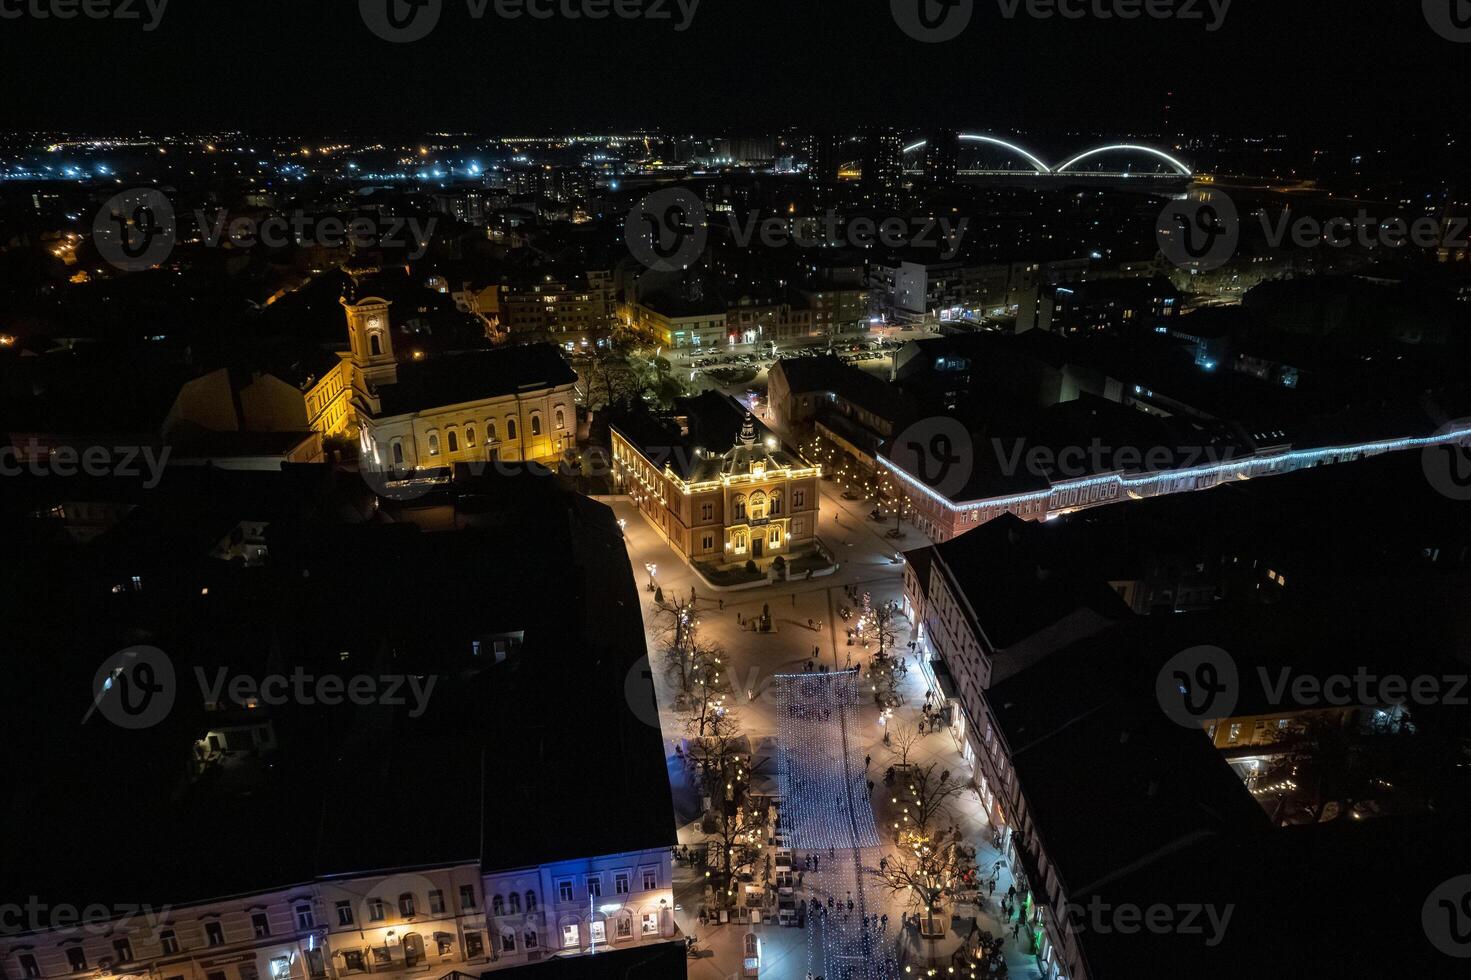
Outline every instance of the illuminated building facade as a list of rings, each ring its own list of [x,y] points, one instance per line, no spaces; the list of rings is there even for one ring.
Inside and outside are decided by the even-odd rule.
[[[710,393],[681,404],[688,413],[667,425],[646,415],[614,421],[611,428],[614,475],[618,485],[687,560],[716,565],[740,564],[804,552],[815,546],[818,531],[820,469],[789,450],[725,395]]]
[[[449,355],[399,365],[395,352],[387,299],[365,293],[355,275],[353,291],[342,299],[348,320],[353,374],[353,407],[359,425],[362,460],[369,469],[399,473],[451,467],[456,463],[483,461],[551,461],[576,444],[576,414],[573,390],[577,376],[554,346],[542,343]]]
[[[130,980],[330,980],[363,975],[405,976],[456,971],[476,974],[562,956],[668,941],[675,933],[669,848],[660,848],[497,872],[483,872],[478,863],[325,877],[283,889],[193,905],[140,910],[136,915],[75,927],[10,935],[0,951],[4,976],[33,980],[82,980],[104,975]]]

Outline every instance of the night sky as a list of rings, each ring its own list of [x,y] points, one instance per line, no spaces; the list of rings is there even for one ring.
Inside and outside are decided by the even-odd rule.
[[[1205,20],[1039,20],[1000,13],[1012,0],[976,0],[971,26],[956,40],[933,45],[912,40],[898,29],[888,0],[700,0],[691,28],[678,34],[670,21],[471,19],[466,0],[446,0],[437,29],[421,42],[393,45],[369,33],[355,0],[170,0],[157,29],[146,33],[137,21],[0,19],[0,81],[8,94],[0,126],[79,131],[242,129],[305,135],[345,135],[444,130],[490,134],[664,126],[703,131],[876,124],[1159,133],[1166,91],[1174,91],[1174,131],[1385,136],[1456,129],[1470,80],[1471,45],[1446,41],[1430,28],[1420,1],[1233,0],[1220,29],[1208,33],[1209,0],[1186,0]],[[5,12],[57,0],[0,0]],[[145,0],[87,0],[129,4],[141,12]],[[659,0],[678,20],[677,0]]]

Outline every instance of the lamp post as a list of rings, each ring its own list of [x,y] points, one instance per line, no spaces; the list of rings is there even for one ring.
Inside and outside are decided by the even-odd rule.
[[[646,563],[645,567],[649,575],[648,591],[652,592],[656,590],[655,578],[657,571],[657,563]]]

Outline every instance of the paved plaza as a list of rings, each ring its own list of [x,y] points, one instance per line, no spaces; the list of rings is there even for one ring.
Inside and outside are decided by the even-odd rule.
[[[992,832],[976,790],[968,788],[952,805],[951,821],[973,849],[981,878],[997,874],[994,894],[983,885],[978,903],[954,906],[954,918],[943,937],[921,940],[914,924],[916,910],[881,885],[871,871],[893,844],[886,827],[893,819],[882,776],[897,760],[883,742],[885,728],[880,709],[857,682],[856,704],[800,737],[821,748],[828,765],[823,780],[848,767],[844,791],[834,791],[823,813],[796,814],[809,804],[805,789],[782,787],[783,676],[866,669],[874,649],[849,643],[847,631],[867,593],[873,606],[902,599],[902,567],[895,553],[929,543],[912,526],[898,542],[885,534],[893,524],[869,521],[870,503],[843,500],[824,483],[820,535],[840,563],[832,577],[722,593],[706,586],[625,498],[605,498],[624,523],[629,556],[639,583],[681,844],[693,849],[707,839],[700,829],[701,801],[685,759],[677,750],[687,736],[687,714],[675,710],[675,684],[659,669],[651,578],[667,597],[694,598],[700,638],[725,650],[731,700],[753,747],[753,774],[779,788],[784,831],[794,821],[848,826],[848,854],[839,861],[841,837],[830,839],[831,859],[818,838],[807,852],[796,846],[797,901],[834,907],[827,917],[807,917],[804,927],[699,920],[704,903],[704,867],[680,860],[675,863],[676,920],[682,933],[698,937],[697,954],[688,961],[691,979],[714,980],[740,976],[747,933],[760,936],[763,977],[884,978],[890,956],[901,977],[905,965],[941,964],[941,972],[976,932],[1006,937],[1003,952],[1008,977],[1041,978],[1035,960],[1001,917],[1000,903],[1011,883],[1010,871],[992,844]],[[912,765],[936,763],[967,784],[973,774],[953,736],[944,729],[923,736],[909,755]],[[916,724],[927,692],[912,655],[897,687],[901,700],[888,724]],[[907,654],[912,624],[902,618],[897,654]],[[881,846],[869,847],[856,829],[876,825]],[[756,632],[751,623],[769,609],[772,632]],[[816,872],[803,867],[808,854],[821,855]],[[847,913],[848,893],[853,892],[854,911]],[[876,786],[870,801],[866,785],[871,778]]]

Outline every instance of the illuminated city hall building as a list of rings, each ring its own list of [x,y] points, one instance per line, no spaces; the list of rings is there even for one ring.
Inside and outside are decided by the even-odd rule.
[[[786,448],[734,400],[715,391],[709,393],[679,402],[676,416],[663,420],[645,412],[632,412],[610,424],[614,475],[618,491],[626,493],[686,560],[719,566],[794,556],[812,550],[817,543],[820,469]]]
[[[396,355],[390,317],[391,302],[370,292],[375,268],[350,269],[351,284],[341,301],[347,316],[353,377],[352,404],[359,430],[361,457],[366,468],[400,474],[479,461],[552,461],[576,444],[575,373],[554,345],[543,343],[443,355],[400,363]]]

